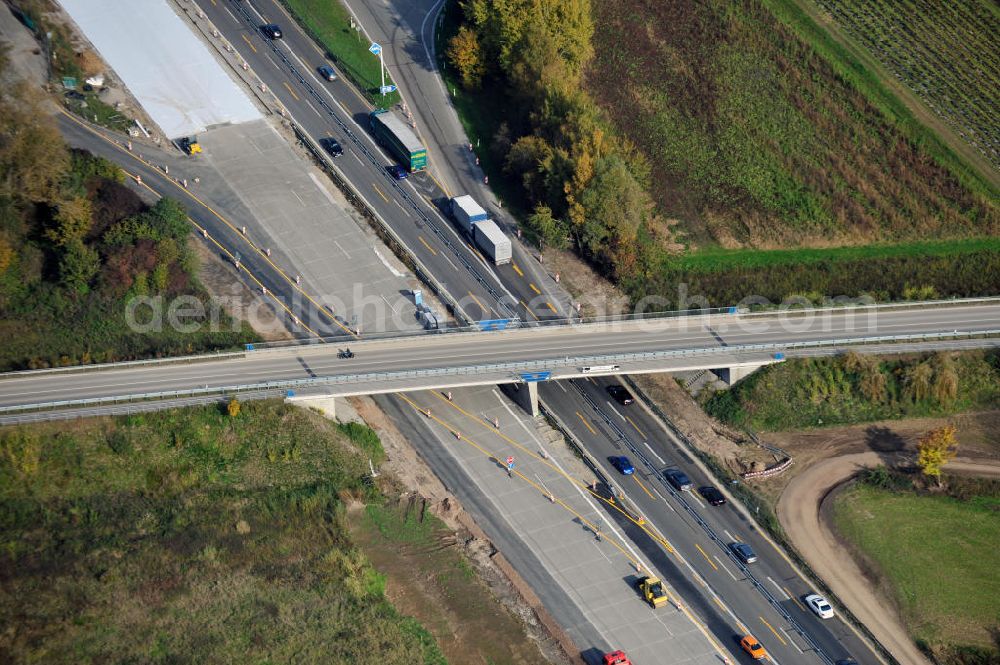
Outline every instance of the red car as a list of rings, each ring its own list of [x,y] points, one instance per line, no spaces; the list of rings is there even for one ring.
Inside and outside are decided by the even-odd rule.
[[[631,665],[631,662],[622,650],[618,650],[610,653],[604,654],[602,663],[605,665]]]

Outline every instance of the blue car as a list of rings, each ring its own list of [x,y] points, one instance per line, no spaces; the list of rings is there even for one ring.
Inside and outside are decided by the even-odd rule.
[[[612,465],[624,475],[629,475],[633,474],[635,470],[634,467],[628,458],[624,456],[618,456],[609,458]]]

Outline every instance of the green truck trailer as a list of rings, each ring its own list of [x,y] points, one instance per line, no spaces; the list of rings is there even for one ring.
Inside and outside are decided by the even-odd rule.
[[[385,109],[379,109],[370,113],[370,128],[377,141],[383,146],[404,166],[411,172],[415,172],[425,169],[427,165],[427,151],[410,127],[397,116]]]

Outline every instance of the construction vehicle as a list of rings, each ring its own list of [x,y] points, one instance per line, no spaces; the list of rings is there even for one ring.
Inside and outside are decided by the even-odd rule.
[[[178,147],[184,152],[189,155],[196,155],[202,153],[202,149],[196,137],[185,137],[178,140],[177,143]]]
[[[647,602],[655,609],[665,604],[668,599],[665,588],[662,583],[658,578],[651,576],[646,576],[639,579],[636,583],[636,588]]]

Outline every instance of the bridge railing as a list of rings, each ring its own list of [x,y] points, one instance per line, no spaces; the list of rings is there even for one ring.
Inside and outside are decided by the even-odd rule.
[[[520,372],[577,368],[576,372],[565,372],[554,379],[580,375],[584,368],[601,367],[604,374],[628,373],[617,364],[661,361],[678,358],[732,356],[766,353],[780,361],[782,351],[823,347],[842,347],[923,341],[1000,336],[999,329],[976,332],[953,332],[863,337],[781,343],[772,343],[628,353],[593,356],[569,356],[514,362],[427,368],[387,372],[374,372],[216,386],[78,399],[53,401],[0,407],[0,413],[48,409],[60,409],[137,401],[172,399],[181,397],[218,394],[234,394],[267,390],[293,391],[300,388],[350,384],[383,384],[395,381],[400,383],[399,389],[411,388],[406,380],[451,376],[490,375],[490,382],[508,383],[521,381]],[[434,388],[433,382],[412,388]],[[738,358],[724,362],[740,362]]]

